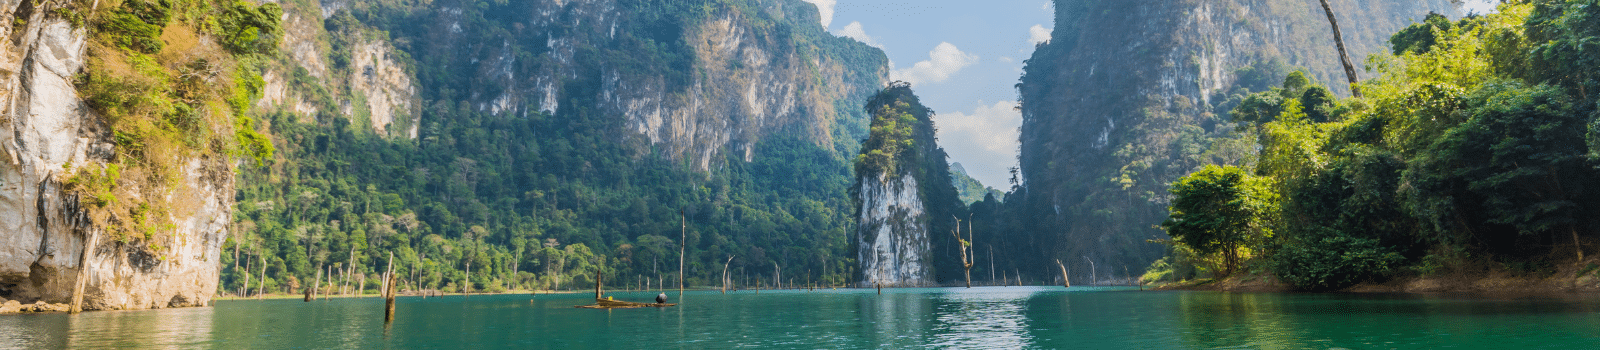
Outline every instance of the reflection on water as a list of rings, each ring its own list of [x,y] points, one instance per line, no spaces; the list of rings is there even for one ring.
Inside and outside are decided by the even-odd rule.
[[[170,349],[181,348],[204,348],[213,338],[213,308],[184,308],[159,310],[90,312],[75,315],[61,314],[24,315],[0,316],[0,348],[33,349],[78,348],[102,349],[107,348]]]
[[[1016,349],[1032,347],[1032,337],[1028,332],[1028,320],[1024,314],[1028,299],[1034,295],[1033,290],[996,287],[953,289],[939,298],[940,305],[935,310],[938,323],[933,345],[944,348],[971,348]]]
[[[214,308],[181,308],[149,311],[124,311],[92,312],[65,316],[67,320],[68,337],[65,346],[73,348],[123,348],[160,349],[193,348],[211,341]],[[119,334],[124,336],[109,338],[104,334]]]
[[[1300,349],[1309,348],[1591,348],[1600,340],[1600,299],[1593,296],[1520,298],[1403,295],[1180,292],[1143,292],[1112,288],[992,287],[884,290],[843,290],[736,292],[689,292],[675,308],[589,311],[571,306],[593,302],[590,294],[401,298],[395,322],[386,328],[382,320],[382,301],[375,298],[304,302],[297,300],[221,301],[217,307],[38,315],[0,315],[0,349],[113,348],[165,349],[174,348],[263,349],[306,348],[490,348],[581,349],[827,348],[832,349],[918,348],[1167,349],[1218,348]],[[651,300],[655,292],[612,293],[620,300]]]

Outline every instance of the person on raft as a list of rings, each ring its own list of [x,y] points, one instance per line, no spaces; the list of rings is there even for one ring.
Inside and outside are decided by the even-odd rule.
[[[655,299],[656,300],[658,304],[664,304],[667,300],[667,296],[664,292],[659,294],[658,294]]]

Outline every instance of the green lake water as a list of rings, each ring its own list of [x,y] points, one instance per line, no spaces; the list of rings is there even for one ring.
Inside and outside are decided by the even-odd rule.
[[[970,288],[889,289],[878,295],[874,290],[744,291],[733,293],[689,292],[676,307],[611,310],[576,309],[571,306],[588,303],[591,294],[400,298],[395,323],[384,326],[381,300],[375,298],[306,302],[298,300],[220,301],[208,308],[0,316],[0,348],[203,348],[248,349],[326,348],[410,349],[414,348],[625,349],[784,348],[820,349],[919,348],[1189,349],[1194,348],[1323,349],[1455,348],[1476,349],[1600,349],[1600,297],[1590,295],[1526,298],[1392,294],[1313,294],[1138,291],[1116,288],[983,287]],[[648,301],[656,293],[610,293],[623,300]]]

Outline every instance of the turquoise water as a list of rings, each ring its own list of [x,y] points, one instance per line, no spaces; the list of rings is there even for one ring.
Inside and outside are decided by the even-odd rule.
[[[729,293],[689,292],[679,307],[613,310],[572,309],[588,302],[592,294],[400,298],[396,321],[386,328],[382,321],[382,302],[377,298],[307,302],[298,300],[220,301],[210,308],[0,316],[0,348],[219,348],[234,349],[357,348],[699,349],[708,348],[967,348],[1158,349],[1162,348],[1359,349],[1420,348],[1600,348],[1600,297],[1591,295],[1529,298],[1492,298],[1469,296],[1183,292],[1144,292],[1113,288],[986,287],[885,290],[881,296],[870,290],[766,291]],[[655,293],[612,293],[623,300],[648,301]]]

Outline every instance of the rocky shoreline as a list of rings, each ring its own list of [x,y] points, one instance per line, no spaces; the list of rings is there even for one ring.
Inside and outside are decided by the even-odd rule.
[[[67,312],[70,306],[66,304],[56,303],[47,303],[43,301],[38,301],[32,304],[24,304],[15,300],[8,300],[0,299],[4,301],[0,303],[0,315],[7,314]]]

